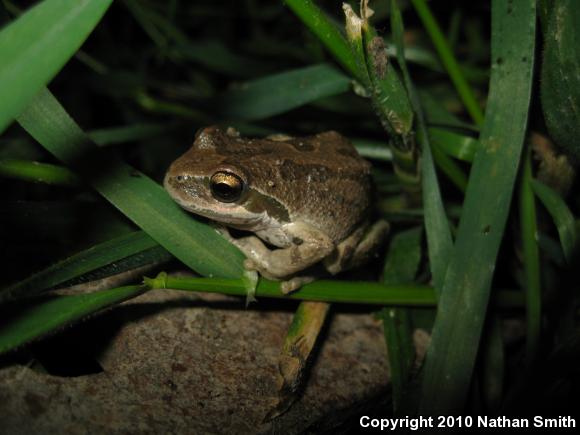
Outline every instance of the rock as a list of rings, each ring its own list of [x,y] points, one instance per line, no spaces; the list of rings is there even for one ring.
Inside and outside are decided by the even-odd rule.
[[[155,290],[125,303],[72,329],[83,330],[77,343],[70,343],[66,348],[74,352],[91,352],[102,368],[101,372],[74,377],[55,376],[17,363],[4,364],[0,371],[0,433],[133,434],[160,433],[192,434],[207,433],[301,433],[310,428],[330,428],[351,417],[356,417],[356,410],[386,394],[389,377],[385,346],[381,324],[366,310],[346,312],[344,306],[335,306],[310,372],[303,396],[289,411],[271,422],[262,421],[276,400],[277,358],[295,306],[294,302],[261,300],[246,311],[242,299],[217,295]],[[70,331],[56,338],[62,340]]]

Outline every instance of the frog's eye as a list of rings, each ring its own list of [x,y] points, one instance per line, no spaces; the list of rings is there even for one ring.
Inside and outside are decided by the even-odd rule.
[[[238,176],[230,172],[217,172],[210,178],[210,189],[214,198],[221,202],[236,202],[241,196],[244,189],[244,181]]]

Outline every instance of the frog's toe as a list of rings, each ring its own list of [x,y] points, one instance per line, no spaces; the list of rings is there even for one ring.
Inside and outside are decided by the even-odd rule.
[[[311,276],[298,276],[300,277],[295,277],[281,283],[280,289],[283,294],[288,294],[292,292],[297,290],[304,285],[309,283],[315,281],[316,278]]]
[[[280,278],[270,273],[256,262],[254,260],[247,258],[246,260],[245,258],[243,265],[245,270],[248,271],[252,271],[259,272],[259,274],[263,277],[267,279],[276,281],[280,279]]]
[[[298,285],[292,280],[288,280],[290,281],[283,281],[280,286],[280,289],[283,294],[288,294],[298,289],[300,287],[299,283]]]

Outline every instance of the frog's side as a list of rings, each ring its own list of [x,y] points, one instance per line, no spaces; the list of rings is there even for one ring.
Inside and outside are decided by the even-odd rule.
[[[298,276],[301,271],[321,261],[328,271],[334,274],[364,262],[382,242],[388,230],[388,224],[383,220],[369,226],[371,185],[370,164],[360,157],[351,143],[338,133],[331,131],[308,137],[298,138],[279,136],[262,139],[244,139],[233,129],[224,132],[216,127],[208,127],[198,133],[192,148],[172,164],[166,175],[164,185],[174,200],[185,209],[232,228],[253,232],[255,236],[232,238],[225,228],[221,230],[247,257],[245,267],[250,270],[257,270],[266,278],[284,280],[282,291],[289,292],[314,279],[314,276]],[[281,249],[269,249],[263,241]]]

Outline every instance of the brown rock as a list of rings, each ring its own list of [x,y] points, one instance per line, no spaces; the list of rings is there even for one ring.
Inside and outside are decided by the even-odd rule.
[[[171,433],[180,434],[221,433],[300,433],[313,428],[331,427],[339,424],[367,402],[384,395],[389,377],[385,346],[381,326],[367,311],[346,313],[335,308],[310,372],[303,396],[287,413],[271,422],[264,423],[263,419],[275,401],[277,359],[295,304],[262,300],[246,311],[241,299],[215,295],[160,290],[147,293],[87,322],[96,337],[88,336],[79,346],[102,350],[95,357],[103,369],[101,373],[72,377],[54,376],[19,364],[9,364],[0,369],[0,433],[83,434],[87,433],[128,434]]]

